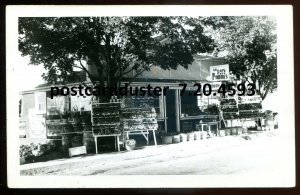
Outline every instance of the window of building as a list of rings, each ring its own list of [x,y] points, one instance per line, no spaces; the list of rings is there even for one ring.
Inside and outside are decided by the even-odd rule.
[[[181,95],[180,100],[181,98],[181,115],[182,117],[189,116],[196,116],[202,114],[202,112],[199,107],[197,103],[197,97],[199,96],[195,96],[193,95],[195,91],[193,90],[187,90]]]
[[[50,91],[46,93],[47,99],[47,110],[46,115],[47,113],[47,119],[51,120],[56,119],[61,119],[62,117],[65,113],[70,111],[70,97],[68,96],[59,96],[61,95],[55,96],[51,99],[51,96]]]
[[[35,93],[35,104],[36,112],[39,114],[45,114],[46,112],[46,92],[39,92]]]
[[[70,97],[71,101],[71,111],[77,112],[90,111],[91,111],[91,102],[92,96],[81,96],[77,95],[79,96],[72,96]]]
[[[205,110],[209,105],[219,105],[220,94],[216,93],[216,95],[211,94],[208,96],[197,96],[197,104],[201,111]]]

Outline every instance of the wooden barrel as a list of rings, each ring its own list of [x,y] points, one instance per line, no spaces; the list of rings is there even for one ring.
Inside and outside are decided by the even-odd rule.
[[[62,148],[63,152],[67,152],[69,150],[67,149],[71,147],[71,135],[69,134],[62,134]]]
[[[172,144],[172,136],[163,136],[162,139],[162,143],[165,144]]]
[[[246,126],[243,126],[242,128],[242,132],[243,134],[247,133],[247,129],[248,130]]]
[[[187,135],[183,133],[181,133],[180,136],[180,142],[186,142],[187,140]]]
[[[207,131],[202,131],[201,134],[202,135],[201,138],[203,139],[207,139],[207,135],[208,135]]]
[[[231,127],[231,135],[237,135],[237,128],[235,127]]]
[[[274,130],[274,120],[272,119],[268,119],[267,118],[266,123],[267,130]]]
[[[242,133],[242,127],[236,127],[237,131],[237,135],[241,135]]]
[[[180,135],[174,135],[172,138],[172,143],[179,143],[180,141]]]
[[[201,132],[200,131],[196,131],[195,133],[194,131],[194,140],[200,140],[201,138]]]
[[[95,142],[92,131],[84,131],[83,134],[83,145],[86,146],[87,152],[88,153],[94,153],[95,151]]]
[[[194,141],[194,133],[188,133],[187,136],[187,141]]]
[[[226,128],[225,131],[225,136],[230,136],[231,134],[231,129],[230,128]]]

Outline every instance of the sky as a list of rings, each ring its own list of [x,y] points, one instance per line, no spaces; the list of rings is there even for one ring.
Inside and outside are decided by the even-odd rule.
[[[269,93],[266,97],[262,103],[263,110],[271,110],[275,112],[278,112],[278,99],[279,95],[278,91],[274,91],[273,93]]]
[[[20,53],[18,53],[17,58],[17,62],[18,62],[15,66],[15,70],[14,70],[16,74],[18,83],[18,90],[19,92],[27,90],[31,90],[35,88],[38,85],[44,83],[44,82],[41,76],[45,71],[42,65],[37,66],[31,65],[29,65],[29,57],[22,57]]]

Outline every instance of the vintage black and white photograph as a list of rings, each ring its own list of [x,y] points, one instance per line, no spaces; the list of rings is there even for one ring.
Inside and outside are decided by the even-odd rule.
[[[289,187],[295,186],[293,69],[292,34],[292,8],[288,6],[199,6],[192,7],[178,6],[93,6],[88,8],[83,6],[8,6],[7,31],[7,62],[8,154],[8,178],[13,187],[137,187],[141,185],[147,187]]]

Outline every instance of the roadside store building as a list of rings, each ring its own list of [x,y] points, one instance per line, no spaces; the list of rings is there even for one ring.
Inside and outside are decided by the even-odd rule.
[[[138,87],[150,85],[154,87],[170,87],[166,96],[157,96],[153,97],[159,126],[158,130],[169,132],[181,132],[194,130],[197,122],[198,124],[204,114],[203,110],[209,105],[214,104],[219,104],[220,94],[216,93],[209,96],[196,96],[192,95],[196,90],[195,83],[199,83],[203,84],[208,83],[212,84],[212,90],[216,92],[222,81],[229,80],[230,74],[228,65],[223,67],[218,65],[224,65],[224,59],[206,55],[196,55],[192,64],[187,70],[180,66],[175,70],[162,70],[161,68],[153,66],[150,71],[145,72],[138,77],[135,81],[129,85],[133,87],[138,86]],[[77,112],[88,117],[91,110],[91,96],[55,96],[52,100],[50,96],[50,87],[54,85],[42,84],[31,90],[21,92],[22,98],[21,113],[19,119],[19,124],[21,143],[44,143],[48,140],[59,140],[63,130],[53,124],[63,122],[57,113],[63,113],[65,110]],[[187,84],[186,93],[180,96],[180,91],[183,87],[178,84]],[[81,84],[78,82],[73,82],[63,86],[71,87]],[[81,77],[86,79],[86,84],[91,85],[86,76],[81,73]],[[212,72],[212,67],[216,67],[222,70],[218,72]],[[128,73],[129,78],[135,73]],[[131,97],[134,98],[143,98],[141,97]],[[88,66],[91,70],[93,67]],[[58,85],[55,86],[62,87]]]

